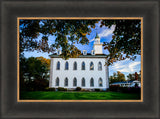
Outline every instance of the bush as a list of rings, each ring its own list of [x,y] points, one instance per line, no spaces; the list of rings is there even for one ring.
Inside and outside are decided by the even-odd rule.
[[[128,89],[130,93],[140,93],[141,92],[141,88],[137,87],[131,87]]]
[[[89,92],[89,90],[85,89],[81,89],[81,91],[85,92]]]
[[[64,91],[66,90],[62,87],[58,87],[58,91]]]
[[[121,87],[118,85],[111,85],[109,89],[111,91],[119,92],[128,93],[140,93],[141,89],[140,91],[141,88],[135,87]]]
[[[119,85],[111,85],[109,88],[110,91],[113,91],[118,92],[120,87]]]
[[[49,88],[49,91],[55,91],[55,88]]]
[[[134,87],[120,87],[119,90],[124,93],[140,93],[142,91],[140,89],[142,88]]]
[[[55,91],[55,88],[51,88],[47,87],[46,89],[45,87],[45,91]]]
[[[76,90],[77,91],[81,91],[81,87],[77,87]]]
[[[28,91],[45,91],[49,84],[49,81],[45,79],[36,79],[32,81],[31,82],[27,81],[24,83],[24,87],[23,90]]]
[[[119,87],[119,90],[124,93],[129,93],[130,92],[130,88],[128,87]]]
[[[99,92],[101,90],[99,89],[95,89],[96,92]]]
[[[47,87],[46,86],[45,91],[49,91],[49,87]]]

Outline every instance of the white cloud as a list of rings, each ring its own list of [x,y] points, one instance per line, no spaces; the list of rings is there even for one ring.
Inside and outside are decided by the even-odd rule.
[[[98,35],[100,36],[98,37],[106,37],[112,34],[115,29],[115,25],[112,25],[111,28],[106,28],[101,31]]]
[[[128,58],[127,60],[115,62],[114,65],[110,66],[110,70],[115,71],[113,72],[119,71],[123,73],[133,73],[137,71],[138,70],[140,70],[140,66],[141,62],[139,61],[130,61]]]
[[[90,42],[94,41],[94,40],[94,38],[89,41]]]
[[[130,66],[128,66],[132,73],[133,72],[136,70],[136,66],[140,64],[140,61],[136,61],[138,62],[133,62],[130,64],[128,65]]]
[[[98,31],[96,31],[101,39],[101,37],[106,37],[112,34],[113,34],[113,32],[115,29],[115,25],[113,25],[109,28],[105,27],[98,28]],[[90,42],[94,41],[94,40],[94,38],[89,41]],[[101,26],[100,25],[100,23],[98,23],[97,27]],[[98,32],[99,32],[99,33],[98,34]]]

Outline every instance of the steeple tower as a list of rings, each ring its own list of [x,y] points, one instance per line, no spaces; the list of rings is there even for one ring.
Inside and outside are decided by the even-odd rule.
[[[98,34],[97,33],[96,31],[96,37],[94,38],[99,38]]]
[[[102,49],[102,43],[100,43],[100,38],[96,32],[96,35],[94,41],[93,49],[95,52],[95,54],[103,54]]]

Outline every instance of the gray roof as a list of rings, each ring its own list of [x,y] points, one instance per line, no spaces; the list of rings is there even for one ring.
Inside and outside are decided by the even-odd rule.
[[[76,58],[106,58],[107,55],[103,54],[100,54],[92,55],[89,53],[86,54],[88,55],[81,55],[83,54],[79,55],[80,56]],[[52,58],[61,58],[61,56],[56,54],[55,52],[54,54],[48,55]]]

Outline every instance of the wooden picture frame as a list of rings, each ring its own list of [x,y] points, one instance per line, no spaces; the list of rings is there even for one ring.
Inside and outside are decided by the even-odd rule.
[[[17,20],[17,102],[143,102],[143,17],[18,17]],[[142,70],[141,75],[141,84],[140,95],[140,99],[130,99],[126,100],[122,99],[116,100],[63,100],[65,99],[57,100],[35,100],[31,99],[31,100],[24,99],[20,99],[20,79],[19,74],[20,76],[20,71],[19,66],[20,68],[19,56],[20,52],[19,51],[20,47],[19,34],[20,26],[19,24],[20,20],[43,20],[41,19],[55,20],[53,19],[64,20],[98,20],[96,19],[104,20],[102,19],[107,20],[122,20],[120,19],[127,20],[140,20],[141,22],[141,43],[140,41],[141,45],[141,72]]]
[[[2,10],[1,19],[1,52],[1,91],[0,89],[1,97],[1,118],[56,118],[155,118],[159,118],[159,76],[159,56],[159,43],[158,45],[159,37],[159,18],[158,20],[159,12],[159,1],[102,1],[59,1],[7,1],[3,0],[5,1],[1,1]],[[137,102],[17,102],[17,47],[17,17],[50,17],[56,17],[143,17],[143,80],[143,101]]]

